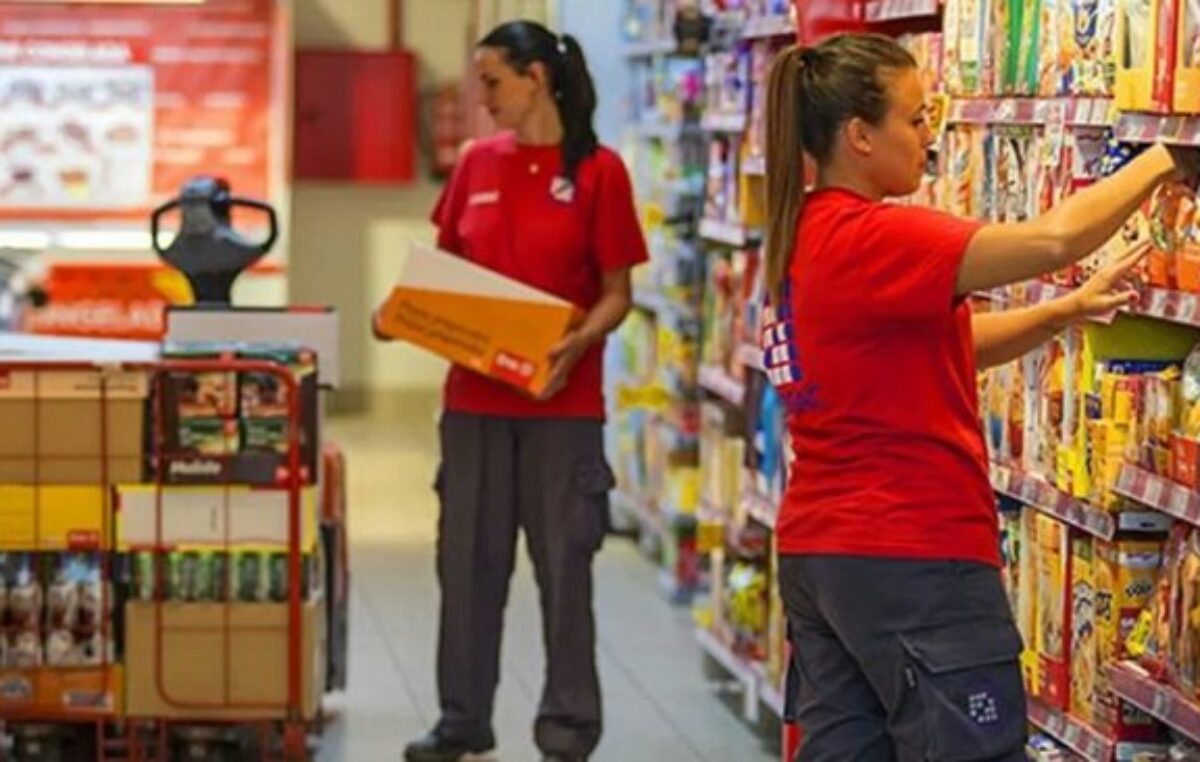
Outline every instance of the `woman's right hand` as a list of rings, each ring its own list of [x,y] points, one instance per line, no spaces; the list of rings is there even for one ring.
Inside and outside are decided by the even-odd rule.
[[[395,339],[383,332],[382,327],[382,306],[373,311],[371,319],[371,327],[373,335],[375,339],[384,342],[390,342]]]

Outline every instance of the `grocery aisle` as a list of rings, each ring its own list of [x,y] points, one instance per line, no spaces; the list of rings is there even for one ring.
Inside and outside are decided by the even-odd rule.
[[[348,454],[353,565],[353,591],[350,692],[329,702],[341,716],[329,727],[320,762],[398,759],[403,742],[427,730],[435,719],[434,656],[437,605],[433,553],[436,507],[428,485],[436,458],[432,398],[419,411],[399,416],[334,420],[326,435],[342,444]],[[600,659],[607,725],[604,740],[594,759],[627,762],[778,759],[778,750],[742,722],[703,675],[689,610],[667,606],[658,590],[655,567],[639,557],[631,542],[610,538],[597,563],[597,603],[601,648]],[[515,576],[510,604],[496,726],[502,760],[525,762],[539,758],[530,736],[542,669],[539,615],[530,571],[525,561]]]

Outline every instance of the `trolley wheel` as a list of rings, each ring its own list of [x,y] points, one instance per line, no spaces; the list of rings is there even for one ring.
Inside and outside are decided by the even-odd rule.
[[[289,762],[307,762],[312,759],[308,744],[308,728],[306,724],[301,722],[289,722],[284,724],[282,741],[283,745],[283,759]]]
[[[14,758],[23,762],[69,762],[76,759],[87,759],[88,752],[95,759],[95,747],[94,742],[89,746],[77,727],[64,725],[21,725],[14,728]]]

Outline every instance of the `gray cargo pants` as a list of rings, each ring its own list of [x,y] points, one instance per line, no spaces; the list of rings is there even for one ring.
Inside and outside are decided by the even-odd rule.
[[[829,556],[781,556],[779,574],[793,650],[789,681],[789,710],[804,735],[797,762],[1017,762],[1025,759],[1026,721],[1025,693],[1018,659],[1022,647],[997,568],[975,563],[951,561],[917,561]]]
[[[444,737],[476,739],[490,730],[499,671],[502,628],[519,527],[523,530],[539,588],[547,669],[533,736],[542,752],[586,756],[594,750],[601,735],[601,699],[595,656],[595,629],[592,606],[592,559],[602,543],[608,520],[608,494],[614,482],[603,452],[602,421],[575,419],[515,419],[446,412],[440,422],[441,462],[436,483],[441,505],[437,551],[437,568],[442,595],[437,665],[441,717],[437,730]]]

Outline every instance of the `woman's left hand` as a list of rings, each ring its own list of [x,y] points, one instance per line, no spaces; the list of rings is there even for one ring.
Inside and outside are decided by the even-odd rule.
[[[537,395],[537,399],[543,401],[550,399],[559,393],[566,385],[572,371],[590,345],[588,340],[580,330],[574,330],[565,335],[561,342],[552,349],[549,356],[551,364],[547,385],[541,393]]]
[[[1104,266],[1068,297],[1071,301],[1075,320],[1102,319],[1110,316],[1117,310],[1137,303],[1141,286],[1136,274],[1136,269],[1148,255],[1150,247],[1139,248]]]

